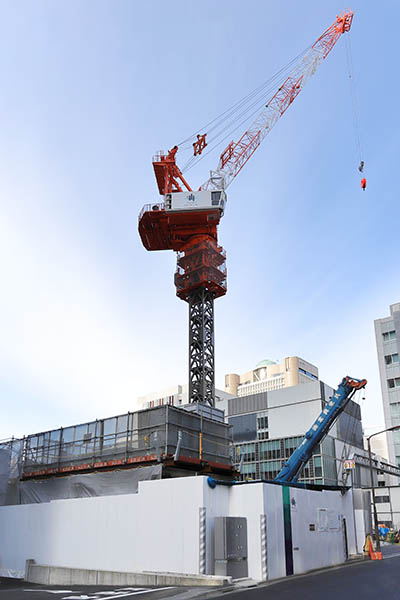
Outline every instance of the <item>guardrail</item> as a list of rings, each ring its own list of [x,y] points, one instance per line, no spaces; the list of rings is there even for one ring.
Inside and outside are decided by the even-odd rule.
[[[160,211],[165,210],[165,203],[155,203],[151,204],[145,204],[139,214],[138,219],[140,221],[142,217],[145,212]]]

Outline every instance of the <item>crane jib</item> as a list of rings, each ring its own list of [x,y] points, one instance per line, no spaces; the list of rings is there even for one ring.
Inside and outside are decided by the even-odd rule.
[[[348,12],[338,16],[334,24],[325,31],[309,49],[290,75],[266,103],[263,109],[237,143],[231,142],[220,157],[218,168],[206,182],[200,186],[200,189],[209,190],[215,189],[215,182],[226,189],[241,170],[254,152],[252,141],[259,135],[257,148],[266,136],[292,103],[316,70],[318,66],[329,54],[342,34],[350,30],[353,17],[353,11]],[[215,177],[218,172],[219,177]]]

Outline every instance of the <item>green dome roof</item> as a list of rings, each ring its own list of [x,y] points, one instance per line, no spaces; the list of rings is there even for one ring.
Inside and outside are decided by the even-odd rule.
[[[270,365],[274,365],[277,364],[276,362],[268,359],[265,359],[256,364],[256,368],[265,367]]]

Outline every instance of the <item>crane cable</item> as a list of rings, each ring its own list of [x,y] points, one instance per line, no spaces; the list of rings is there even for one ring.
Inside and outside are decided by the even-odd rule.
[[[346,56],[350,89],[352,108],[352,115],[356,152],[359,163],[358,169],[362,175],[363,174],[364,166],[362,145],[361,140],[359,119],[358,100],[356,81],[354,73],[351,44],[350,35],[346,35],[345,38]],[[365,181],[366,185],[366,181],[363,177],[362,182]]]
[[[212,124],[217,123],[221,118],[223,123],[228,117],[229,119],[231,113],[233,113],[244,105],[256,95],[263,92],[264,88],[268,87],[292,67],[293,63],[297,62],[311,47],[311,45],[300,53],[286,65],[280,69],[271,77],[265,81],[247,95],[242,98],[222,113],[196,131],[191,135],[182,141],[177,145],[180,147],[191,140],[194,139],[197,134],[206,129],[210,132],[219,125],[213,125],[215,126],[208,130]]]
[[[184,172],[188,170],[213,150],[223,141],[229,137],[237,128],[247,121],[259,111],[264,105],[270,93],[275,92],[278,81],[288,77],[294,66],[311,48],[311,44],[271,77],[251,92],[193,134],[178,144],[178,147],[183,150],[192,148],[191,140],[193,140],[197,134],[208,129],[207,134],[215,131],[214,135],[208,140],[208,145],[218,140],[228,130],[224,137],[217,142],[214,146],[201,156],[191,157],[184,166],[182,170]]]

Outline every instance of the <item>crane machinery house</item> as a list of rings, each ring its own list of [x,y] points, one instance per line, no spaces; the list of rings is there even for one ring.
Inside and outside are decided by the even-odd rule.
[[[181,192],[169,193],[164,196],[165,204],[165,210],[170,211],[206,210],[210,209],[214,210],[218,208],[222,217],[226,201],[226,193],[223,191],[206,191],[202,190],[200,191]]]

